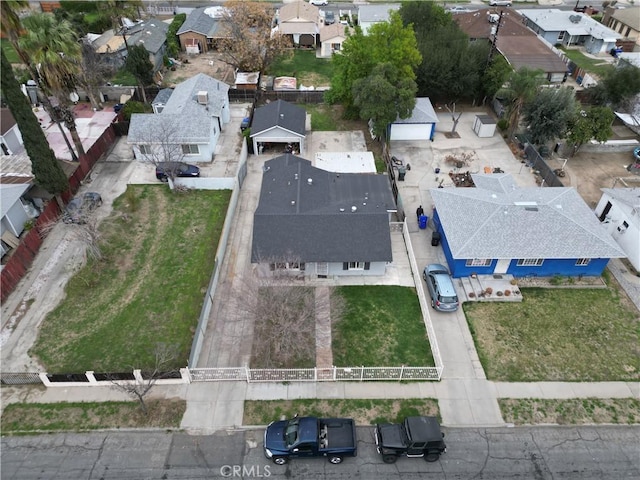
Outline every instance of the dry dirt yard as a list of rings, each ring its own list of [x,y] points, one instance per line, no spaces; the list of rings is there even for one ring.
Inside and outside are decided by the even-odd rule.
[[[569,159],[565,167],[566,176],[561,179],[564,185],[574,187],[589,206],[594,210],[602,194],[601,188],[621,187],[625,186],[619,179],[627,183],[629,187],[640,187],[640,176],[629,173],[626,168],[633,160],[631,148],[629,152],[596,153],[579,151],[573,158]],[[554,169],[562,167],[564,160],[554,156],[549,163]]]
[[[163,83],[163,87],[172,87],[190,78],[199,73],[203,73],[212,77],[229,85],[233,85],[235,81],[233,68],[220,60],[220,55],[213,52],[196,55],[181,55],[181,65],[176,66],[176,71],[167,70],[164,74]]]

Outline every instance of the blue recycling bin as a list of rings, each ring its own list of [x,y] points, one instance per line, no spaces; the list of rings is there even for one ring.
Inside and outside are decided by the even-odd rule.
[[[423,214],[422,216],[421,214],[418,220],[419,222],[419,228],[421,229],[425,229],[427,228],[428,218],[427,216]]]

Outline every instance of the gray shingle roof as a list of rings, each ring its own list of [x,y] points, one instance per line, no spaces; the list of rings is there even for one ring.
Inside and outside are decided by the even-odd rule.
[[[153,131],[166,131],[167,126],[171,128],[174,138],[185,142],[198,143],[208,143],[210,139],[211,122],[213,118],[220,117],[228,95],[229,86],[204,74],[200,73],[176,86],[173,93],[167,101],[161,114],[132,114],[128,138],[128,143],[144,143],[153,137]],[[206,91],[208,95],[208,102],[205,106],[198,103],[197,95],[201,91]]]
[[[152,103],[152,105],[159,104],[165,104],[171,96],[173,93],[173,89],[171,88],[165,88],[161,90],[160,90],[154,99]]]
[[[397,4],[379,4],[377,5],[360,5],[358,8],[358,20],[361,22],[381,22],[389,20],[389,10],[398,10],[401,6]]]
[[[487,258],[503,259],[526,258],[618,258],[626,256],[579,195],[574,188],[520,188],[502,193],[483,188],[453,188],[432,189],[431,194],[453,256],[458,259]]]
[[[428,97],[416,98],[416,104],[410,117],[406,119],[402,119],[398,118],[394,123],[399,124],[413,124],[436,123],[438,122],[438,118]]]
[[[219,19],[215,19],[205,13],[205,10],[210,7],[201,7],[193,10],[187,17],[185,21],[177,32],[178,35],[188,32],[195,32],[212,38],[219,27]]]
[[[387,175],[366,174],[332,173],[313,167],[310,161],[288,154],[265,162],[259,205],[255,212],[252,249],[252,262],[293,259],[304,262],[391,261],[392,255],[388,214],[387,209],[396,209]]]
[[[282,100],[277,100],[261,107],[257,108],[254,113],[251,131],[251,137],[277,126],[300,135],[304,137],[306,130],[306,112],[303,108]]]
[[[157,19],[152,18],[143,22],[139,25],[134,26],[128,31],[128,35],[130,35],[127,40],[130,47],[136,45],[143,45],[147,51],[154,54],[159,51],[166,41],[166,37],[169,25],[168,24]]]
[[[611,197],[633,208],[640,209],[640,188],[637,187],[633,188],[602,188],[601,191],[607,194]]]

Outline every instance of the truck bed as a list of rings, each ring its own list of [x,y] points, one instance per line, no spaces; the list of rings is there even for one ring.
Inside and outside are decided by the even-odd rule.
[[[321,435],[322,440],[322,431],[326,428],[326,434],[327,442],[326,446],[320,446],[324,449],[347,449],[356,447],[356,432],[354,423],[352,419],[320,419]]]

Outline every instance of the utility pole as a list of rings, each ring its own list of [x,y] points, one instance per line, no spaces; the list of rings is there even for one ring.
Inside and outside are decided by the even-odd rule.
[[[496,49],[496,45],[500,27],[501,27],[502,23],[502,19],[504,14],[504,10],[501,10],[496,25],[491,27],[492,38],[491,42],[491,46],[487,61],[487,65],[490,63],[494,53]]]

